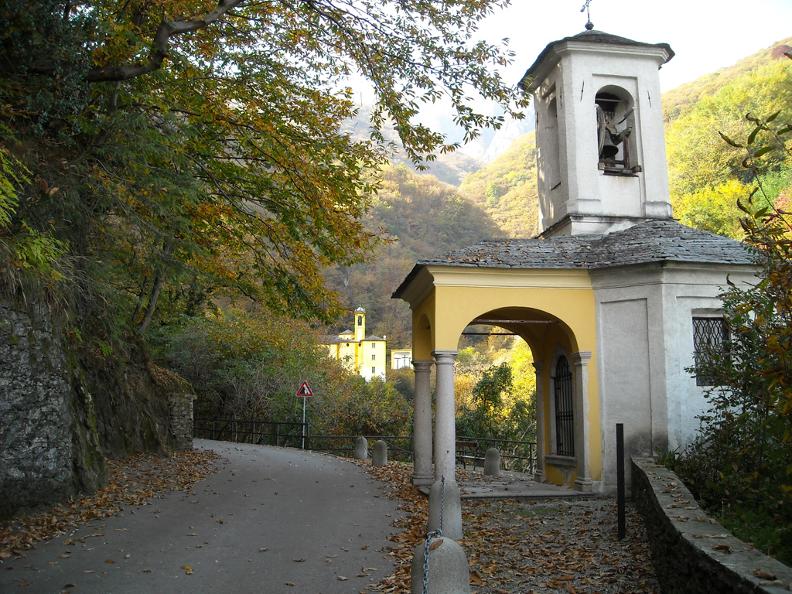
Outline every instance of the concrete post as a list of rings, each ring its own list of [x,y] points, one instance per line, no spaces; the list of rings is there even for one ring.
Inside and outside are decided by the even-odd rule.
[[[589,399],[588,384],[588,364],[591,358],[591,352],[579,352],[570,356],[574,366],[574,378],[575,400],[574,412],[575,434],[575,451],[577,466],[577,476],[575,482],[575,489],[590,493],[593,489],[593,482],[591,478],[590,463],[590,446],[589,442],[590,430],[588,422]]]
[[[455,448],[455,436],[454,363],[457,351],[434,351],[433,356],[436,363],[437,377],[434,455],[435,461],[435,480],[430,490],[429,507],[429,530],[441,529],[444,536],[458,541],[463,537],[460,493],[455,474],[456,461]]]
[[[493,447],[486,450],[483,473],[486,476],[491,476],[496,477],[500,475],[501,465],[501,458],[499,450]]]
[[[368,444],[367,440],[364,436],[360,436],[355,439],[354,451],[353,455],[355,459],[362,460],[368,460]]]
[[[434,594],[470,594],[469,569],[465,553],[461,546],[453,540],[446,537],[437,537],[431,539],[427,548],[425,541],[421,541],[415,548],[411,570],[411,594],[424,594],[424,576],[428,584],[427,592]],[[426,575],[424,568],[424,558],[428,549],[428,559]]]
[[[414,471],[412,477],[413,484],[417,486],[433,484],[432,451],[432,420],[430,376],[432,361],[413,360],[412,362],[415,372],[415,392],[413,442],[414,460]]]
[[[372,463],[373,466],[384,466],[388,464],[388,454],[387,443],[383,440],[378,440],[373,444]]]
[[[542,380],[542,362],[538,361],[534,361],[536,392],[535,394],[536,402],[536,466],[534,470],[534,480],[537,482],[544,482],[544,463],[545,429],[544,419],[545,417],[545,401],[544,396],[545,392]]]

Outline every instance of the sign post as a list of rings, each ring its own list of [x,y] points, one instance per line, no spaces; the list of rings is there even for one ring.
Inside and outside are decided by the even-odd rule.
[[[306,422],[306,406],[307,398],[312,397],[313,393],[307,381],[303,381],[297,390],[295,395],[303,400],[302,405],[302,430],[301,449],[305,450]]]

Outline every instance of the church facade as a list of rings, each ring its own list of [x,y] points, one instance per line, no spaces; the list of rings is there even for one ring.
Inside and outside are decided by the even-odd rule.
[[[461,333],[470,324],[485,324],[513,332],[526,340],[533,352],[537,377],[537,480],[572,486],[580,490],[600,492],[615,488],[615,424],[624,423],[627,454],[659,454],[689,443],[698,425],[696,417],[706,408],[704,379],[690,373],[697,351],[726,338],[719,296],[729,280],[738,284],[752,281],[755,271],[751,255],[740,242],[683,226],[673,219],[669,196],[658,69],[674,56],[668,44],[648,44],[591,30],[548,44],[520,83],[535,100],[541,234],[535,238],[484,241],[440,258],[419,261],[393,295],[410,303],[413,320],[413,363],[416,375],[414,483],[430,485],[430,528],[438,516],[438,485],[444,483],[446,508],[455,491],[454,360]],[[437,371],[434,431],[428,376],[433,365]],[[454,517],[453,501],[445,513]]]

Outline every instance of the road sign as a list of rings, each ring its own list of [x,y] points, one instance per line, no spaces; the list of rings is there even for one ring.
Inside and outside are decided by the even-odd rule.
[[[312,397],[313,393],[308,383],[304,381],[300,386],[296,392],[296,396],[303,398]]]

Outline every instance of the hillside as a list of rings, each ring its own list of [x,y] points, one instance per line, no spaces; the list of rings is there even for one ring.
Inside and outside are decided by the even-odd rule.
[[[735,80],[747,75],[770,62],[780,59],[785,51],[792,50],[792,37],[778,41],[767,48],[743,59],[732,65],[701,77],[693,81],[686,83],[667,92],[662,96],[664,114],[667,122],[676,119],[691,109],[702,98],[716,93],[722,86],[730,84]]]
[[[366,307],[368,329],[371,334],[387,335],[390,347],[410,345],[411,322],[408,304],[389,297],[404,278],[418,259],[438,256],[482,239],[501,236],[502,232],[483,209],[460,196],[455,188],[430,175],[420,175],[403,165],[387,167],[383,172],[383,185],[376,202],[367,216],[367,224],[371,230],[381,229],[391,241],[382,246],[365,263],[330,270],[326,275],[330,287],[339,292],[343,302],[351,309],[358,306]],[[349,320],[341,319],[339,325],[349,324]]]
[[[530,237],[537,233],[538,220],[535,134],[531,132],[515,140],[507,151],[479,170],[466,176],[459,187],[459,193],[488,213],[505,234],[514,237]]]
[[[791,38],[780,42],[727,68],[671,91],[663,97],[666,120],[666,139],[671,197],[675,215],[684,224],[739,238],[743,234],[738,221],[741,214],[736,205],[737,198],[748,196],[746,173],[741,165],[743,150],[728,146],[717,133],[721,132],[734,140],[744,142],[753,125],[744,118],[748,113],[763,118],[779,111],[778,122],[792,121],[792,61],[785,56],[792,43]],[[775,200],[788,193],[792,182],[792,162],[788,157],[786,162],[778,161],[770,164],[773,172],[765,181],[769,200]]]

